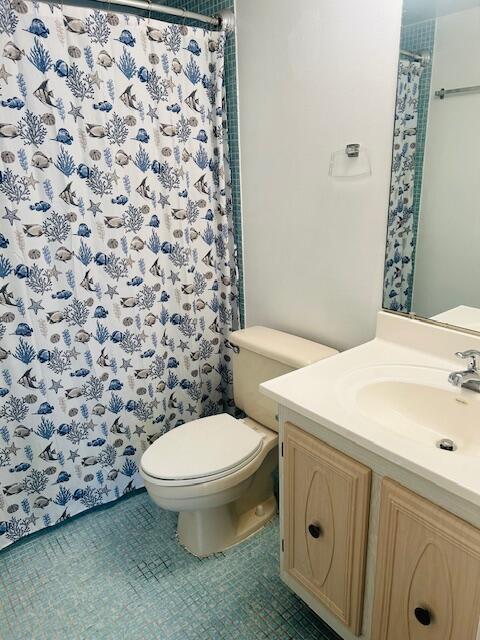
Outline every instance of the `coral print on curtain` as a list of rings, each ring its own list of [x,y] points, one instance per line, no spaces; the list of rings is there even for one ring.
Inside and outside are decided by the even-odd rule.
[[[0,546],[5,546],[34,531],[121,496],[142,484],[138,471],[140,455],[159,435],[189,420],[222,411],[232,406],[229,331],[237,326],[237,297],[223,99],[224,34],[128,16],[70,7],[63,14],[58,7],[18,0],[2,0],[0,7],[0,139],[1,151],[0,198]]]
[[[415,164],[419,89],[420,78],[423,70],[421,63],[401,61],[399,67],[395,121],[392,176],[387,235],[387,245],[384,290],[384,307],[397,311],[410,312],[411,298],[413,279],[415,241],[414,198]]]

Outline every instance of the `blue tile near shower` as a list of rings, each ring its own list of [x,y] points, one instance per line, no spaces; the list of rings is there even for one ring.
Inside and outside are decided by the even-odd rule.
[[[121,640],[259,640],[263,638],[278,640],[302,639],[339,640],[337,636],[300,600],[281,582],[278,573],[278,522],[274,521],[259,533],[234,549],[200,561],[182,549],[175,540],[176,514],[163,511],[152,504],[145,492],[140,492],[109,507],[88,513],[26,539],[7,549],[0,556],[0,637],[4,640],[90,640],[99,638]]]

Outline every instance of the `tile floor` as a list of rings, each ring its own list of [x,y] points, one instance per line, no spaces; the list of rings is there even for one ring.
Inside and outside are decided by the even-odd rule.
[[[278,576],[278,522],[273,522],[261,532],[235,549],[208,559],[198,560],[183,550],[175,541],[176,514],[163,511],[152,504],[145,492],[140,492],[109,507],[86,514],[20,542],[0,553],[0,640],[223,640],[280,640],[301,639],[330,640],[339,639],[300,600],[283,585]]]

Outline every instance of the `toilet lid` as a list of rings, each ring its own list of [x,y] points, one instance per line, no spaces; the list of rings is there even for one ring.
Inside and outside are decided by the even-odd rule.
[[[143,470],[147,475],[164,480],[197,480],[202,477],[208,480],[211,476],[220,477],[233,470],[237,470],[248,463],[262,447],[262,436],[244,423],[227,414],[221,414],[196,420],[178,427],[156,440],[142,456],[141,465]]]

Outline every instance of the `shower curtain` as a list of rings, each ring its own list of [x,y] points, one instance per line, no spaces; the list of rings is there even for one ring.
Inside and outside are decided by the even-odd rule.
[[[141,454],[156,438],[184,422],[232,408],[229,331],[238,327],[237,297],[223,84],[224,34],[136,17],[77,8],[12,0],[2,0],[0,7],[0,158],[0,546],[5,546],[30,533],[123,495],[143,485],[138,471]]]
[[[416,150],[419,84],[423,69],[419,62],[400,61],[398,75],[391,185],[387,234],[387,243],[384,288],[384,307],[396,311],[409,312],[411,305],[416,235],[416,221],[414,217],[414,199]]]

